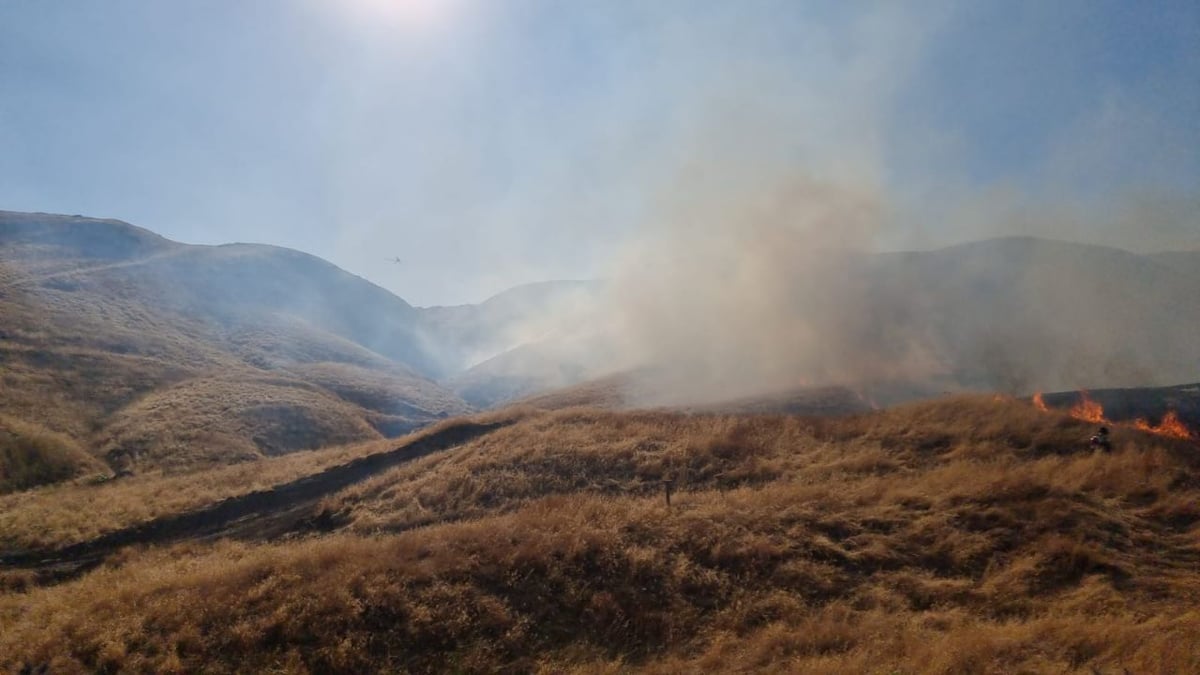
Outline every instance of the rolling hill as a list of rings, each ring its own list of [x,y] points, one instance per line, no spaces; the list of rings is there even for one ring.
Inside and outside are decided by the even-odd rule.
[[[1069,412],[1085,400],[1078,384],[1179,382],[1193,374],[1194,277],[1185,256],[1148,256],[1035,240],[998,240],[926,253],[877,255],[862,262],[871,309],[847,344],[884,360],[927,349],[935,368],[920,375],[801,386],[719,401],[689,401],[671,370],[635,369],[592,378],[612,348],[583,331],[599,319],[576,314],[566,327],[540,317],[564,297],[572,308],[597,307],[597,289],[530,288],[480,307],[421,310],[310,256],[266,246],[192,247],[113,221],[3,213],[0,228],[0,524],[0,669],[17,672],[658,672],[1193,672],[1199,669],[1200,548],[1200,390],[1197,386],[1098,388],[1088,394],[1114,422],[1112,453],[1088,448],[1097,422]],[[1007,395],[935,396],[972,388],[1032,389],[1042,384],[1046,409]],[[1157,426],[1171,410],[1189,427],[1186,439],[1138,428],[1135,417]],[[481,406],[521,396],[520,404],[475,414],[464,397]],[[118,470],[120,480],[69,480]],[[492,348],[501,352],[456,372]]]
[[[422,321],[438,346],[436,352],[445,372],[458,374],[520,346],[545,340],[549,336],[560,334],[595,306],[602,288],[601,283],[586,281],[547,281],[514,287],[477,304],[421,308]]]
[[[61,434],[116,470],[173,470],[400,434],[439,419],[577,385],[628,405],[735,411],[852,412],[950,392],[998,390],[1014,394],[1093,387],[1160,386],[1200,380],[1200,275],[1194,251],[1140,255],[1103,247],[1026,238],[980,241],[933,251],[864,255],[851,261],[860,284],[851,291],[830,287],[831,305],[846,292],[850,301],[831,329],[819,375],[753,392],[692,394],[689,370],[632,361],[613,319],[619,301],[594,282],[549,282],[518,287],[473,306],[416,308],[378,287],[305,253],[263,245],[194,246],[177,243],[123,222],[69,216],[0,212],[0,411],[35,436]],[[671,312],[672,297],[642,299]],[[79,472],[94,471],[96,464],[80,462]],[[753,354],[727,353],[733,362]]]
[[[1200,278],[1186,262],[1196,254],[1143,255],[1097,246],[1019,237],[969,243],[936,251],[880,255],[871,260],[873,314],[889,335],[876,342],[896,354],[908,343],[936,356],[941,371],[964,386],[1018,392],[1099,387],[1163,386],[1200,380],[1200,320]]]
[[[259,472],[224,466],[194,473],[186,486],[175,477],[150,475],[94,486],[64,485],[0,501],[0,668],[69,672],[525,672],[929,672],[1195,672],[1199,666],[1200,552],[1196,441],[1173,440],[1123,426],[1115,429],[1113,453],[1087,450],[1092,424],[1003,396],[954,397],[839,418],[519,408],[448,422],[407,439],[265,459]],[[89,503],[94,517],[80,524],[79,503]]]
[[[258,245],[193,246],[176,243],[125,222],[0,211],[0,413],[47,432],[63,434],[114,469],[140,471],[164,468],[174,470],[397,435],[470,409],[459,397],[435,383],[436,365],[424,355],[418,311],[386,291],[314,257],[284,249]],[[80,472],[95,470],[95,462],[82,462]]]
[[[957,391],[1001,391],[1012,394],[1085,388],[1160,386],[1200,381],[1200,260],[1195,251],[1142,255],[1105,247],[1024,237],[1013,237],[974,242],[937,250],[850,257],[845,261],[854,284],[798,292],[818,295],[832,321],[827,325],[808,326],[803,313],[791,318],[822,339],[810,345],[812,372],[795,372],[792,382],[776,382],[763,389],[778,390],[842,386],[884,405]],[[631,369],[656,372],[653,381],[634,377],[623,397],[640,405],[709,405],[748,395],[744,392],[722,393],[719,386],[698,396],[692,387],[697,364],[631,363],[623,355],[622,335],[611,331],[612,315],[621,309],[601,293],[590,305],[580,301],[573,330],[520,344],[446,381],[465,398],[478,405],[492,405]],[[739,316],[702,318],[752,337],[730,341],[732,345],[754,345],[753,332],[769,328],[739,323]],[[729,350],[729,344],[719,344],[726,369],[737,372],[740,361],[759,368],[753,349]],[[649,290],[638,301],[665,317],[678,311],[677,297],[654,297]],[[702,297],[690,304],[705,309]]]

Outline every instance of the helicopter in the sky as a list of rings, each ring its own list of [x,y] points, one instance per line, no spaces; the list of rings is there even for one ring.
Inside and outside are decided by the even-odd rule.
[[[401,264],[402,262],[401,258],[397,257],[386,259],[389,262],[391,262],[395,264]]]

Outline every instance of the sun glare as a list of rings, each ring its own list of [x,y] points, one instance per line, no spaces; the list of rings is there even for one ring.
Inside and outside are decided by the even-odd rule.
[[[455,0],[345,0],[351,10],[362,18],[374,22],[381,22],[399,28],[411,30],[422,30],[431,28],[442,23],[448,19],[457,3]]]

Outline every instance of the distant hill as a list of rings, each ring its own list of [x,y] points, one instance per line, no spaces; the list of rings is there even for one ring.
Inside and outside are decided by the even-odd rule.
[[[977,242],[930,251],[879,254],[851,260],[862,286],[848,293],[834,286],[826,291],[835,301],[841,292],[849,298],[839,326],[829,326],[825,357],[831,371],[844,371],[839,380],[796,382],[794,390],[844,385],[884,405],[951,392],[997,390],[1015,394],[1083,388],[1161,386],[1200,381],[1200,252],[1184,252],[1141,255],[1110,248],[1016,236]],[[492,405],[605,376],[596,341],[583,350],[570,346],[582,340],[577,332],[567,340],[551,337],[517,346],[450,379],[448,384],[477,405]],[[649,403],[677,403],[687,398],[687,373],[668,373],[658,387],[662,395]],[[576,320],[579,326],[606,326],[612,306],[596,303],[596,315]],[[674,307],[672,298],[648,298],[666,312]],[[744,392],[729,396],[709,395],[700,405],[744,396]],[[732,352],[728,359],[754,358]],[[672,380],[684,383],[671,390]]]
[[[196,246],[177,243],[120,221],[0,211],[0,413],[70,437],[115,468],[179,467],[249,458],[397,434],[470,409],[461,399],[433,381],[438,365],[427,356],[418,311],[389,292],[313,256],[286,249],[258,245]]]
[[[936,356],[943,374],[967,387],[1022,392],[1098,387],[1162,386],[1197,381],[1200,372],[1200,276],[1191,271],[1184,255],[1140,255],[1104,247],[1020,237],[976,242],[934,251],[875,256],[870,265],[875,316],[881,335],[875,342],[880,351],[898,353],[911,343]]]
[[[519,345],[480,363],[447,380],[445,384],[473,405],[485,408],[509,401],[575,384],[585,380],[588,374],[604,369],[599,347],[591,353],[581,349],[564,336],[554,336],[538,341]]]
[[[1200,280],[1200,250],[1189,251],[1162,252],[1148,256],[1155,262],[1171,268],[1180,273]]]
[[[512,350],[556,336],[571,324],[574,317],[592,314],[602,285],[593,281],[548,281],[517,286],[479,303],[453,306],[437,306],[420,309],[422,321],[432,338],[429,342],[436,345],[433,354],[445,372],[460,373]]]
[[[693,413],[826,415],[835,416],[868,412],[878,407],[869,394],[844,387],[806,387],[697,404],[671,400],[662,390],[664,385],[659,373],[648,369],[618,373],[519,399],[514,404],[545,410],[556,410],[577,407],[585,407],[618,411],[652,407],[664,410]]]
[[[851,412],[952,392],[996,389],[1015,394],[1088,388],[1166,386],[1200,379],[1200,251],[1140,255],[1110,248],[1021,237],[981,241],[932,251],[879,254],[851,260],[861,287],[829,336],[825,358],[845,375],[771,383],[770,390],[692,393],[686,372],[631,360],[612,315],[620,309],[599,282],[559,281],[519,286],[475,305],[415,308],[389,292],[312,255],[265,245],[196,246],[177,243],[127,223],[73,216],[0,212],[0,414],[36,438],[63,438],[113,469],[176,469],[400,434],[441,418],[521,399],[596,401],[608,406],[663,406],[687,410]],[[751,332],[761,328],[715,315],[709,319]],[[645,297],[645,304],[670,310],[678,299]],[[26,472],[30,476],[70,474],[59,460],[53,472]],[[94,471],[96,463],[79,460],[79,472]],[[830,287],[832,305],[844,290]],[[83,457],[65,449],[54,457]],[[637,379],[612,374],[639,371]]]

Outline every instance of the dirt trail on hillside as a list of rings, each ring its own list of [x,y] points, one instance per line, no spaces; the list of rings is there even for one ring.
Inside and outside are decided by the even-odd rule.
[[[116,269],[145,265],[168,258],[180,256],[190,249],[174,249],[140,258],[113,263],[74,268],[40,274],[27,274],[13,281],[0,285],[0,291],[41,284],[52,279],[80,276]]]
[[[265,540],[296,532],[331,530],[336,524],[312,512],[321,498],[400,464],[461,445],[509,423],[462,423],[433,433],[393,450],[366,456],[272,488],[229,498],[198,510],[158,518],[59,549],[0,554],[0,571],[33,570],[42,582],[56,582],[75,577],[100,564],[109,555],[125,547],[136,545],[161,545],[186,540],[208,540],[226,537]]]

